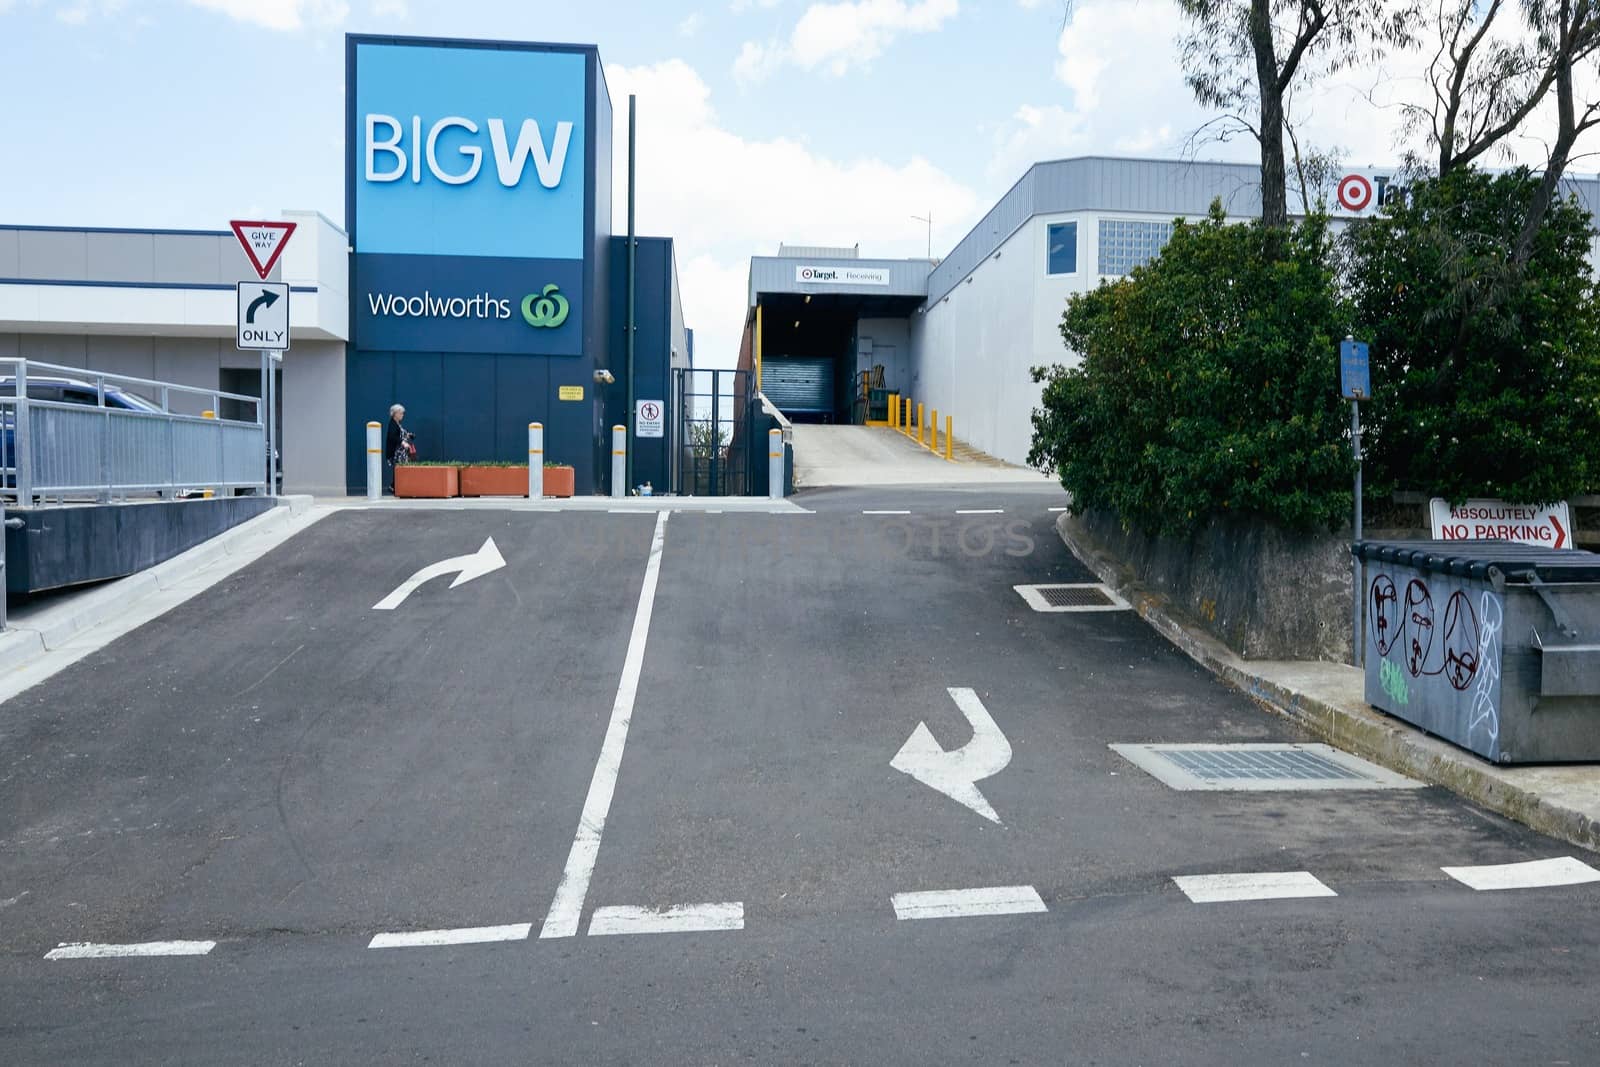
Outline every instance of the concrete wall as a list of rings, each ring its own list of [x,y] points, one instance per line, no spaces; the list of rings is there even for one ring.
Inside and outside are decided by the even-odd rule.
[[[912,315],[914,357],[908,387],[911,398],[954,417],[955,436],[1015,464],[1024,462],[1032,436],[1028,417],[1041,392],[1031,381],[1028,368],[1040,360],[1037,283],[1043,272],[1042,226],[1029,223],[1018,231],[963,282],[922,313]]]
[[[864,318],[858,321],[856,373],[871,371],[874,366],[880,364],[884,366],[886,387],[892,392],[903,392],[912,379],[911,324],[907,318]]]
[[[1351,654],[1351,562],[1348,535],[1293,534],[1255,520],[1220,519],[1188,538],[1154,537],[1126,528],[1110,513],[1088,512],[1081,515],[1062,514],[1058,524],[1065,541],[1080,555],[1095,554],[1118,565],[1126,580],[1142,591],[1162,598],[1168,608],[1211,633],[1240,655],[1250,659],[1314,659],[1349,663]]]
[[[341,342],[300,342],[285,355],[282,378],[283,431],[281,445],[284,492],[336,496],[345,494],[344,420],[346,412],[346,346]]]

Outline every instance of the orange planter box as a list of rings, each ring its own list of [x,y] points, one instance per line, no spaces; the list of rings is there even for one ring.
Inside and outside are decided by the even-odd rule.
[[[554,466],[543,468],[543,483],[544,495],[551,497],[568,498],[574,496],[575,478],[575,469],[569,466]]]
[[[397,497],[408,498],[450,498],[459,495],[459,468],[451,466],[423,466],[403,464],[395,468],[395,492]]]
[[[460,495],[464,497],[499,496],[526,496],[529,488],[529,473],[527,467],[494,467],[469,465],[460,470]]]

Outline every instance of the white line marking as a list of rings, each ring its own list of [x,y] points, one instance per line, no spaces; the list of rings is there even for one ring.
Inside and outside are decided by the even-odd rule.
[[[961,515],[1004,514],[1004,509],[965,509],[967,510],[958,509],[955,513]]]
[[[627,934],[739,930],[744,929],[744,911],[742,902],[683,905],[659,909],[628,906],[598,907],[593,914],[588,932],[590,936]]]
[[[1067,511],[1069,508],[1062,506],[1048,507],[1048,511],[1052,513],[1059,513]]]
[[[1338,896],[1334,891],[1308,872],[1301,871],[1181,876],[1174,876],[1173,881],[1194,903],[1210,903],[1255,900]]]
[[[520,940],[526,939],[531,931],[531,923],[509,925],[403,932],[380,933],[374,936],[367,947],[371,949],[398,947],[422,947]]]
[[[45,960],[135,957],[206,955],[215,947],[216,941],[158,941],[153,942],[125,944],[63,943],[45,955]]]
[[[1600,872],[1571,856],[1551,859],[1506,864],[1463,867],[1441,867],[1442,872],[1477,891],[1548,887],[1582,884],[1600,881]]]
[[[890,898],[898,920],[1036,913],[1048,911],[1034,888],[1030,885],[903,893],[895,894]]]
[[[671,512],[662,510],[658,515],[625,661],[607,732],[595,767],[571,851],[558,889],[541,929],[540,938],[576,936],[588,888],[614,792],[633,711],[649,629],[663,551],[665,525]]]
[[[912,513],[908,510],[863,510],[862,515],[908,515]]]

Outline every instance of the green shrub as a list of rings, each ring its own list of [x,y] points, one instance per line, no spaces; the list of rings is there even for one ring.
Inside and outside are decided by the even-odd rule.
[[[1368,484],[1376,496],[1408,488],[1459,501],[1469,496],[1494,496],[1521,503],[1547,502],[1600,489],[1600,304],[1588,261],[1593,236],[1589,215],[1571,200],[1553,204],[1525,268],[1511,263],[1510,253],[1538,179],[1525,169],[1497,176],[1465,169],[1411,186],[1405,203],[1390,206],[1386,216],[1353,225],[1342,242],[1357,335],[1371,342],[1372,403],[1363,405]]]
[[[1219,513],[1252,513],[1293,528],[1336,527],[1350,514],[1352,465],[1347,442],[1348,409],[1337,396],[1337,345],[1347,318],[1334,283],[1332,247],[1325,220],[1317,217],[1284,231],[1267,230],[1258,223],[1226,224],[1219,202],[1198,224],[1178,221],[1162,256],[1126,277],[1070,299],[1060,329],[1067,346],[1083,358],[1077,367],[1035,368],[1034,379],[1045,383],[1042,406],[1034,411],[1031,464],[1057,473],[1077,509],[1107,509],[1151,533],[1184,533]]]

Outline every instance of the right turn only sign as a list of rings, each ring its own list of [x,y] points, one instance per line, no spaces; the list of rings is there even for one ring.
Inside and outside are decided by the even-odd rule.
[[[1567,502],[1540,507],[1513,505],[1497,500],[1470,500],[1453,507],[1443,498],[1432,498],[1430,505],[1433,538],[1440,540],[1504,540],[1551,548],[1572,548],[1571,525]]]

